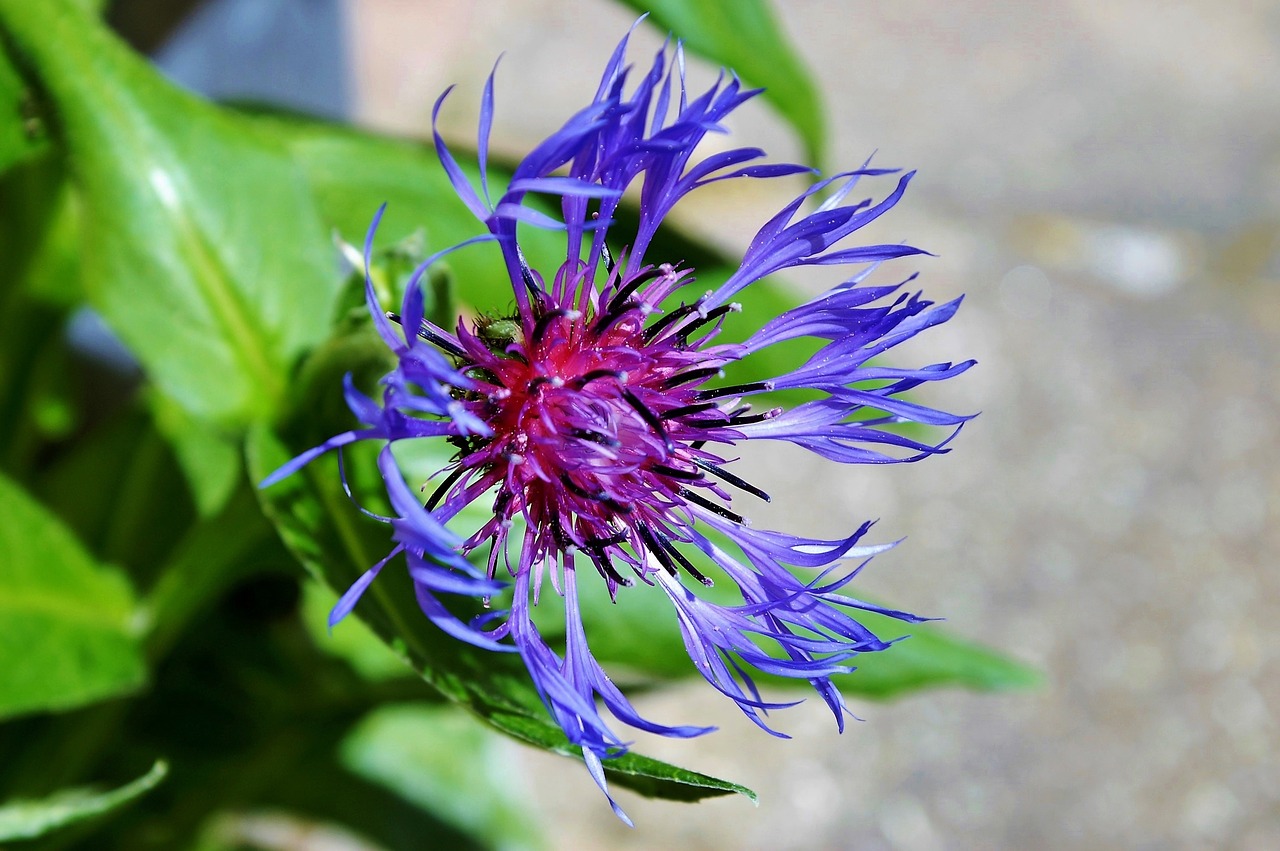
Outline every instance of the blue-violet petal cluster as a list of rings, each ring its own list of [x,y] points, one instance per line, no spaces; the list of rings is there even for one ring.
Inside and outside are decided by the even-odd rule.
[[[858,181],[897,173],[865,167],[816,182],[759,229],[736,271],[714,291],[695,292],[693,270],[649,251],[666,213],[685,195],[712,182],[810,172],[799,165],[759,164],[763,150],[739,147],[692,161],[697,144],[755,92],[726,77],[692,100],[686,92],[680,48],[662,50],[628,95],[624,39],[611,57],[594,100],[524,158],[495,202],[484,171],[494,104],[492,74],[483,92],[479,138],[480,186],[471,183],[437,132],[435,149],[460,198],[489,231],[471,242],[497,242],[509,272],[516,313],[498,334],[486,318],[441,328],[425,319],[421,277],[442,252],[417,268],[398,315],[384,313],[366,276],[368,309],[399,364],[382,380],[382,401],[366,397],[347,379],[346,400],[362,425],[297,457],[267,480],[276,482],[324,452],[361,440],[382,441],[379,466],[393,507],[394,550],[341,597],[331,620],[345,616],[388,561],[403,554],[423,612],[444,631],[483,649],[519,652],[549,710],[605,789],[601,761],[627,749],[599,707],[626,725],[669,736],[694,737],[711,728],[660,725],[641,717],[592,656],[580,614],[578,572],[615,594],[638,581],[669,597],[690,657],[699,672],[763,728],[768,708],[747,669],[809,681],[843,726],[845,708],[831,676],[850,671],[853,656],[888,646],[856,619],[860,609],[916,620],[844,594],[845,585],[879,548],[861,545],[868,523],[841,540],[818,540],[750,527],[732,496],[769,499],[765,491],[731,471],[734,446],[748,440],[788,441],[837,462],[877,464],[916,460],[940,452],[966,419],[901,398],[905,390],[962,373],[973,361],[911,369],[883,366],[875,358],[954,313],[959,301],[937,306],[901,285],[869,285],[866,275],[883,261],[923,252],[905,244],[847,246],[846,239],[897,204],[913,174],[899,174],[883,200],[848,200]],[[718,342],[723,322],[740,307],[732,300],[767,275],[802,265],[852,266],[857,272],[822,295],[771,320],[743,343]],[[405,480],[390,451],[392,442],[423,438],[448,440],[458,451],[425,501]],[[815,340],[816,354],[790,373],[735,386],[724,381],[725,366],[797,337]],[[531,269],[520,247],[521,226],[562,230],[566,252],[558,269]],[[548,580],[566,610],[564,647],[549,646],[530,614]],[[488,600],[513,584],[511,608],[464,622],[441,601],[451,594]],[[754,409],[748,400],[778,390],[804,390],[815,399],[794,407]],[[712,603],[692,589],[727,579],[742,595],[738,605]],[[622,235],[613,216],[628,189],[638,193],[638,224]],[[934,445],[888,427],[907,422],[946,427],[946,439]],[[491,508],[479,529],[449,528],[462,509],[478,501]],[[559,219],[523,203],[530,193],[558,200]]]

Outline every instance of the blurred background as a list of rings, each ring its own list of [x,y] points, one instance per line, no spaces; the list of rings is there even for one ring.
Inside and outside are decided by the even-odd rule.
[[[829,536],[876,516],[878,540],[908,539],[864,574],[861,587],[1033,663],[1046,674],[1039,691],[996,696],[937,691],[891,704],[855,704],[861,722],[839,737],[815,700],[776,719],[794,740],[771,740],[700,682],[638,701],[653,718],[719,724],[721,732],[691,743],[641,739],[640,750],[756,789],[759,808],[739,797],[686,806],[619,795],[639,829],[626,830],[602,804],[586,773],[561,760],[503,742],[510,780],[557,848],[1280,848],[1280,441],[1280,5],[1266,2],[926,2],[864,3],[777,0],[782,23],[816,75],[827,103],[832,167],[852,168],[876,150],[876,163],[920,169],[910,193],[874,236],[917,243],[939,255],[919,263],[925,292],[940,301],[967,292],[964,310],[899,357],[921,361],[978,358],[980,367],[928,394],[944,408],[983,411],[943,457],[894,469],[841,469],[799,452],[754,452],[748,479],[770,482],[775,500],[758,523]],[[432,101],[448,83],[460,84],[442,118],[446,136],[473,140],[481,83],[500,53],[495,147],[516,156],[554,129],[594,92],[600,67],[634,15],[620,5],[529,0],[212,0],[206,3],[116,2],[111,21],[176,80],[214,97],[269,101],[403,135],[426,135]],[[740,252],[760,223],[794,195],[795,185],[740,181],[730,190],[693,197],[678,221],[727,250]],[[751,104],[732,126],[737,144],[761,145],[778,159],[799,159],[802,149],[766,106]],[[634,38],[631,60],[644,64],[662,36],[644,28]],[[715,70],[690,60],[693,87],[706,86]],[[816,290],[831,279],[797,280]]]

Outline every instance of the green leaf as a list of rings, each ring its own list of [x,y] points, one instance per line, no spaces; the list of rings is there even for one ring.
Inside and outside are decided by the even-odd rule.
[[[0,26],[33,68],[49,99],[83,199],[86,284],[92,302],[146,367],[164,393],[195,416],[233,426],[275,412],[286,394],[289,369],[297,355],[325,336],[339,282],[332,270],[333,250],[309,194],[286,149],[250,122],[177,89],[90,16],[62,0],[0,0]]]
[[[129,692],[142,685],[146,674],[136,635],[136,605],[127,581],[118,570],[95,563],[61,522],[5,477],[0,478],[0,592],[0,697],[0,717],[36,711],[66,709]]]
[[[0,175],[16,164],[40,155],[49,149],[48,136],[42,106],[36,94],[23,78],[9,54],[7,45],[0,38]],[[71,0],[86,11],[99,14],[106,0]]]
[[[348,128],[294,116],[255,115],[259,128],[286,146],[314,193],[323,221],[347,241],[360,246],[375,212],[384,202],[387,206],[375,245],[390,246],[417,232],[426,232],[426,253],[436,252],[487,231],[459,199],[429,144],[379,137]],[[455,283],[454,294],[463,302],[483,311],[508,311],[514,300],[507,268],[496,245],[479,245],[451,254],[447,261]],[[532,228],[522,232],[522,247],[533,264],[542,269],[557,269],[564,259],[564,236],[544,229]],[[474,182],[479,180],[474,160],[460,155],[460,163]],[[491,164],[490,180],[500,185],[509,178]]]
[[[214,515],[223,507],[231,496],[242,475],[239,443],[235,438],[211,423],[192,416],[186,409],[159,393],[150,396],[156,427],[169,443],[184,474],[199,515],[204,518]]]
[[[320,581],[310,581],[303,588],[302,620],[320,649],[343,659],[363,677],[371,681],[384,681],[414,674],[410,662],[395,652],[374,633],[364,622],[357,618],[348,618],[331,629],[328,625],[329,613],[338,600],[338,595]]]
[[[1035,668],[997,651],[954,636],[935,624],[918,624],[907,627],[898,620],[867,612],[858,619],[882,637],[911,636],[885,651],[863,655],[856,659],[858,671],[837,679],[840,687],[849,693],[877,699],[886,699],[924,688],[955,686],[981,691],[1006,691],[1038,687],[1043,678]]]
[[[264,806],[304,815],[319,823],[337,823],[356,832],[387,851],[421,851],[424,847],[447,848],[451,851],[471,851],[494,847],[477,836],[459,830],[447,820],[403,798],[381,784],[369,780],[339,765],[330,757],[290,765],[287,775],[252,803],[255,809]],[[487,789],[484,794],[493,794],[493,789]]]
[[[483,651],[452,638],[431,624],[419,610],[406,570],[384,569],[363,597],[355,613],[398,653],[406,655],[425,680],[447,698],[462,705],[499,730],[541,748],[568,755],[578,753],[551,721],[522,663],[515,655]],[[343,495],[335,458],[328,456],[311,463],[303,471],[261,492],[264,510],[291,551],[315,575],[335,590],[344,590],[371,565],[383,558],[391,546],[387,528],[362,516]],[[683,800],[735,792],[751,794],[742,787],[630,754],[604,763],[611,781],[652,796]],[[289,448],[266,428],[251,429],[246,449],[251,477],[259,482],[305,445]],[[360,471],[374,469],[366,446],[355,446],[347,451],[347,466],[358,500],[370,504],[358,478]],[[339,431],[341,425],[311,422],[312,429]]]
[[[989,649],[952,636],[933,623],[909,624],[871,612],[858,612],[857,619],[885,640],[910,635],[886,650],[858,655],[853,663],[859,669],[849,674],[832,677],[844,694],[872,699],[887,699],[925,688],[953,686],[982,691],[998,691],[1031,687],[1039,682],[1039,675],[1029,666]],[[698,675],[688,655],[665,594],[619,593],[616,604],[594,587],[584,587],[582,595],[583,617],[591,637],[593,652],[600,661],[648,678],[671,679]],[[729,583],[719,581],[715,587],[698,595],[726,605],[742,604]],[[808,681],[753,672],[752,676],[759,684],[809,689]]]
[[[519,776],[513,776],[503,743],[475,720],[451,707],[407,704],[382,707],[363,719],[341,744],[341,759],[348,769],[363,777],[380,784],[486,842],[487,846],[511,849],[544,847],[545,843],[538,835],[537,825],[528,813],[526,792]]]
[[[45,465],[31,488],[37,497],[66,523],[91,554],[104,561],[127,568],[136,588],[147,589],[196,516],[179,468],[170,448],[157,432],[153,421],[141,405],[133,405],[105,420],[63,448],[54,461]]]
[[[37,113],[35,96],[15,67],[2,41],[0,41],[0,175],[23,161],[36,156],[48,147],[47,135]]]
[[[0,298],[0,468],[19,479],[25,479],[37,461],[43,443],[65,439],[74,428],[79,415],[72,401],[73,371],[69,369],[72,359],[60,331],[66,317],[63,310],[16,293],[7,305]]]
[[[15,299],[22,293],[47,304],[68,307],[81,301],[78,248],[79,232],[78,204],[67,179],[65,165],[58,152],[52,150],[30,159],[0,175],[0,256],[5,260],[0,266],[0,299]]]
[[[152,657],[161,657],[166,649],[188,626],[190,620],[215,601],[229,585],[256,571],[279,566],[289,560],[261,514],[255,495],[246,484],[234,490],[218,513],[189,526],[174,547],[146,600],[150,621],[145,643]]]
[[[649,21],[658,28],[669,31],[692,51],[735,72],[749,85],[765,87],[764,99],[791,125],[803,142],[809,163],[820,166],[823,162],[825,149],[825,112],[818,89],[809,71],[782,29],[768,0],[621,0],[624,4],[638,11],[650,13]]]
[[[65,303],[48,284],[52,276],[67,273],[60,239],[66,195],[60,163],[51,155],[32,158],[0,175],[0,283],[0,467],[20,476],[31,463],[36,444],[43,439],[63,437],[70,429],[72,416],[66,406],[66,392],[70,370],[66,369],[66,346],[59,331],[66,314]]]
[[[743,786],[658,761],[633,752],[604,762],[605,771],[610,781],[645,796],[689,802],[731,794],[741,794],[755,802],[758,798],[753,791]],[[567,756],[580,756],[580,749],[567,743],[559,730],[532,721],[526,717],[503,713],[497,713],[486,719],[498,729],[524,742]]]
[[[91,788],[80,788],[63,791],[40,800],[14,800],[0,807],[0,841],[33,839],[65,826],[84,821],[119,808],[149,791],[162,781],[169,771],[165,761],[158,760],[146,774],[127,784],[107,792],[99,792]]]

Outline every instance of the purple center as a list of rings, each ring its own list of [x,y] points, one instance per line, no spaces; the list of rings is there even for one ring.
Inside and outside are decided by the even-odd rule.
[[[692,501],[738,523],[740,518],[719,503],[730,498],[709,474],[768,499],[764,493],[720,469],[724,459],[702,448],[708,442],[730,443],[742,436],[734,427],[774,415],[747,415],[749,407],[729,397],[760,386],[699,389],[741,353],[736,345],[709,345],[736,304],[707,309],[705,296],[664,313],[657,305],[686,282],[687,271],[663,265],[622,280],[615,266],[601,295],[584,297],[578,287],[562,286],[549,293],[533,286],[531,304],[510,320],[481,320],[472,330],[460,322],[458,370],[475,383],[460,399],[469,412],[488,426],[492,436],[456,438],[461,451],[454,471],[427,504],[433,507],[446,493],[468,500],[496,486],[494,518],[465,543],[464,552],[492,540],[491,576],[515,515],[523,514],[534,535],[534,560],[551,552],[582,550],[614,590],[632,582],[617,569],[619,560],[645,581],[653,570],[683,567],[700,582],[711,583],[672,546],[690,519],[685,506]]]

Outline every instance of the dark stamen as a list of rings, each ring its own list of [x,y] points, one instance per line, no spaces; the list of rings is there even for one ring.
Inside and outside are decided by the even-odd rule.
[[[714,502],[682,486],[679,490],[680,495],[692,502],[732,522],[739,524],[745,524],[745,518]]]
[[[641,524],[636,527],[649,551],[672,577],[678,576],[677,563],[706,587],[713,587],[714,583],[697,569],[676,547],[670,537],[656,529]]]
[[[595,431],[575,427],[569,429],[569,434],[576,438],[612,448],[617,447],[621,445],[620,441],[608,435]]]
[[[716,407],[716,402],[702,402],[671,409],[661,414],[660,418],[664,420],[675,419],[709,410]]]
[[[761,489],[749,483],[737,476],[710,462],[695,457],[691,459],[694,464],[720,478],[730,484],[767,502],[771,502],[771,497]]]
[[[731,427],[756,423],[765,421],[774,418],[780,414],[781,410],[776,408],[752,415],[742,414],[732,416],[729,420],[727,424]]]
[[[716,428],[724,428],[728,427],[727,421],[721,420],[697,420],[693,421],[685,421],[684,425],[691,428],[707,429]]]
[[[557,319],[570,315],[571,311],[564,309],[557,309],[548,312],[540,317],[537,322],[531,336],[531,343],[536,345],[540,342],[552,323]]]
[[[692,576],[707,587],[714,587],[713,581],[700,572],[679,550],[667,535],[656,529],[652,531],[662,549],[675,560]]]
[[[591,330],[593,335],[598,336],[602,334],[628,313],[638,308],[638,303],[629,299],[620,301],[615,299],[611,301],[606,312],[601,315],[593,325]]]
[[[702,475],[696,471],[687,471],[661,464],[652,464],[649,469],[655,473],[677,479],[692,481],[701,479]]]
[[[616,266],[615,260],[611,252],[606,243],[601,243],[601,257],[604,268],[607,275],[611,274]],[[592,220],[598,220],[599,213],[593,213]]]
[[[495,534],[489,538],[490,548],[487,560],[488,575],[492,577],[495,575],[497,560],[499,553],[497,546],[499,534]]]
[[[584,541],[583,547],[589,549],[602,548],[622,543],[626,541],[628,537],[626,531],[620,531],[610,536],[602,538],[589,538]]]
[[[607,552],[602,549],[588,548],[587,552],[601,576],[625,587],[633,587],[633,581],[619,574],[613,564]]]
[[[730,312],[737,312],[741,310],[741,305],[734,303],[716,308],[708,312],[706,316],[691,323],[682,328],[676,336],[679,343],[686,344],[691,333],[704,326],[715,321]]]
[[[567,473],[562,473],[560,477],[562,484],[573,493],[583,498],[600,501],[604,498],[602,494],[594,494],[579,485],[572,480]]]
[[[559,516],[553,516],[551,519],[551,530],[553,538],[557,546],[563,549],[568,548],[572,543],[565,533]]]
[[[629,390],[623,389],[622,394],[624,398],[640,415],[647,425],[654,430],[663,442],[668,453],[673,452],[673,444],[659,418]]]
[[[664,330],[674,323],[699,310],[698,303],[693,304],[683,304],[668,314],[662,317],[644,330],[642,338],[645,343],[651,343]]]
[[[625,379],[626,375],[624,372],[606,369],[597,369],[588,372],[581,376],[573,380],[572,384],[575,388],[580,389],[590,382],[604,378],[613,378],[621,381]]]
[[[465,357],[466,353],[462,348],[434,332],[427,324],[424,319],[417,332],[418,336],[448,353],[457,357]],[[401,316],[393,312],[386,312],[387,319],[397,324],[403,325]]]
[[[537,376],[529,382],[526,389],[529,394],[534,394],[542,387],[553,382],[553,379],[547,376]]]
[[[706,367],[675,375],[664,380],[664,387],[670,389],[680,385],[699,381],[720,374],[722,367]],[[698,395],[701,399],[703,393],[708,391],[701,391]]]
[[[655,268],[632,279],[616,293],[610,298],[609,305],[611,307],[615,304],[624,302],[644,284],[656,279],[664,274],[660,269]]]
[[[522,279],[526,287],[535,298],[540,302],[543,294],[538,285],[530,267],[525,258],[521,249],[517,245],[517,256],[520,267]]]
[[[459,480],[466,470],[466,468],[460,466],[447,476],[426,501],[424,508],[428,511],[434,510],[439,501],[448,490]]]
[[[631,507],[620,503],[608,495],[602,490],[594,493],[587,490],[573,481],[567,473],[562,473],[560,478],[565,487],[571,492],[585,499],[601,503],[622,514],[627,514],[631,512]]]
[[[733,416],[726,420],[708,420],[686,421],[685,425],[695,428],[732,428],[738,426],[761,422],[778,416],[778,411],[775,409],[752,415],[741,414]]]
[[[651,554],[655,557],[671,576],[676,576],[679,572],[664,550],[658,543],[651,530],[645,524],[638,524],[636,528]]]
[[[726,396],[739,395],[757,392],[767,392],[775,389],[772,381],[762,381],[698,391],[695,396],[701,400],[718,398]]]

